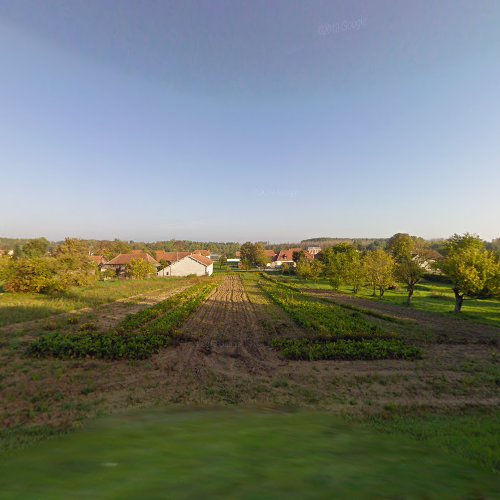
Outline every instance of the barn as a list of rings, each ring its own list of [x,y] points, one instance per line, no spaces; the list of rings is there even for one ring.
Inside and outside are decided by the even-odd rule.
[[[167,266],[159,271],[158,270],[157,276],[164,277],[173,276],[177,277],[193,275],[200,276],[210,276],[213,272],[213,263],[211,259],[200,254],[188,254],[172,262]]]

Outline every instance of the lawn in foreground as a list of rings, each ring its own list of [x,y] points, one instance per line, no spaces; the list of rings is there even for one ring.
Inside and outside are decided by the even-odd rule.
[[[144,280],[124,280],[100,281],[86,287],[74,287],[63,293],[46,294],[0,293],[0,327],[10,324],[45,318],[57,314],[87,307],[95,307],[121,299],[159,289],[167,289],[179,286],[181,280],[185,282],[186,278],[156,278]]]
[[[302,497],[379,498],[493,498],[500,485],[499,476],[465,459],[451,455],[399,434],[383,434],[365,426],[347,423],[328,415],[313,413],[242,412],[198,411],[172,413],[158,412],[152,413],[141,412],[96,421],[91,427],[71,435],[55,438],[36,447],[7,453],[0,460],[0,498],[121,498],[150,497],[199,498],[210,497],[267,498]]]

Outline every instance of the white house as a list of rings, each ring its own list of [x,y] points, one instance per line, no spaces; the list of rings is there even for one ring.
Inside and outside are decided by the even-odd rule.
[[[213,262],[209,258],[199,254],[190,254],[172,262],[167,266],[159,271],[158,271],[157,275],[161,277],[173,276],[178,277],[193,275],[200,276],[210,276],[213,272]]]

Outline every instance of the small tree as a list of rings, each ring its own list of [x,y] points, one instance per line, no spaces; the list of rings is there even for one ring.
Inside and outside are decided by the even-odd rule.
[[[494,253],[488,251],[479,237],[467,233],[461,236],[456,234],[447,240],[444,248],[446,255],[440,265],[441,271],[451,279],[455,298],[455,313],[460,313],[463,303],[466,296],[477,297],[487,288],[496,289],[500,280],[500,268],[498,259]]]
[[[49,249],[50,244],[48,240],[42,237],[42,238],[33,239],[29,240],[26,244],[23,245],[23,252],[25,257],[29,258],[33,258],[42,257],[46,255]]]
[[[254,246],[254,262],[253,264],[257,267],[265,267],[268,262],[268,258],[265,253],[265,249],[262,243],[256,243]]]
[[[222,254],[220,257],[218,262],[219,264],[220,269],[221,269],[226,266],[227,262],[227,258],[226,255]]]
[[[417,283],[422,279],[425,270],[423,266],[424,263],[420,255],[416,255],[412,257],[406,257],[396,264],[396,274],[399,279],[405,283],[408,292],[407,301],[407,305],[411,305],[411,300]]]
[[[388,240],[386,248],[387,252],[393,256],[396,261],[400,261],[409,257],[413,254],[415,246],[415,241],[409,234],[405,233],[397,233]]]
[[[309,262],[304,258],[303,258],[296,262],[295,271],[296,275],[300,278],[305,279],[311,278],[312,274],[311,263]],[[290,266],[292,266],[291,263]]]
[[[365,270],[362,257],[358,250],[350,255],[350,259],[347,263],[346,274],[346,279],[347,283],[353,287],[353,293],[357,294],[360,288],[365,281]]]
[[[292,256],[292,260],[296,263],[297,263],[301,260],[305,260],[306,259],[305,255],[305,251],[302,249],[303,250],[295,251],[293,252]]]
[[[255,245],[250,242],[246,242],[241,246],[240,251],[240,261],[242,269],[249,269],[254,266],[255,260]]]
[[[131,259],[129,263],[126,268],[126,272],[127,276],[133,279],[144,279],[156,272],[156,268],[150,263],[145,260],[139,258],[137,259]]]
[[[319,261],[323,264],[325,273],[333,289],[338,290],[340,286],[349,284],[353,286],[353,291],[356,293],[361,285],[363,277],[361,262],[361,256],[358,250],[348,243],[342,243],[327,249],[320,254]]]
[[[378,288],[380,298],[382,298],[387,288],[394,284],[394,276],[395,262],[392,256],[382,250],[378,249],[373,251],[368,252],[365,258],[365,269],[367,277],[373,288],[373,293],[374,297]]]
[[[241,246],[240,251],[240,255],[241,267],[244,269],[250,269],[254,267],[264,267],[268,261],[267,257],[264,250],[264,246],[260,243],[254,244],[250,242],[246,242]]]

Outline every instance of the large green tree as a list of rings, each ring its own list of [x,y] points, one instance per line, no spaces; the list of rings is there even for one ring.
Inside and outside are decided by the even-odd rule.
[[[429,264],[430,256],[429,251],[423,239],[412,236],[406,233],[397,233],[391,237],[388,241],[386,249],[393,257],[395,262],[395,272],[397,279],[405,283],[408,292],[407,299],[407,303],[409,306],[416,286],[421,280],[426,272],[426,268]]]
[[[327,248],[318,255],[318,259],[323,265],[324,273],[329,279],[330,284],[335,290],[339,289],[341,285],[351,285],[355,294],[364,281],[364,274],[359,250],[350,244],[346,243],[340,243],[340,244]]]
[[[29,258],[33,258],[42,257],[46,255],[49,249],[50,245],[49,241],[43,237],[41,238],[31,239],[23,245],[22,250],[25,257]]]
[[[387,241],[386,251],[393,256],[396,261],[404,259],[412,255],[414,250],[415,244],[415,240],[409,234],[405,233],[396,233]]]
[[[449,238],[444,245],[445,257],[440,263],[440,268],[444,274],[450,278],[455,296],[455,312],[460,313],[465,297],[479,297],[487,290],[497,291],[500,275],[500,269],[498,258],[494,253],[487,250],[482,240],[476,235],[466,233],[462,235],[456,234]]]
[[[244,269],[250,269],[256,267],[265,267],[268,260],[265,254],[263,244],[259,243],[254,244],[250,242],[246,242],[241,246],[240,251],[240,260],[241,264]]]

